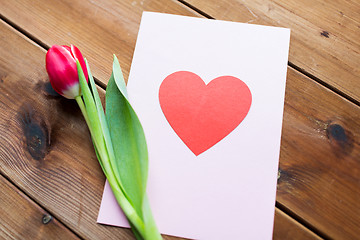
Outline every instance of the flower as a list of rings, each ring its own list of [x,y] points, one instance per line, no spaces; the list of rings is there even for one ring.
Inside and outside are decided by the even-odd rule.
[[[73,99],[76,97],[81,95],[81,92],[79,84],[79,80],[76,61],[77,60],[79,61],[87,82],[88,80],[88,75],[87,70],[84,59],[81,53],[77,47],[73,45],[68,46],[64,45],[61,46],[57,45],[53,45],[48,51],[46,55],[46,69],[49,76],[50,82],[55,91],[61,95],[69,99]]]
[[[162,240],[151,211],[146,193],[146,187],[148,163],[148,154],[145,136],[140,122],[127,97],[127,92],[124,78],[118,60],[114,54],[113,71],[107,89],[105,97],[106,105],[106,116],[98,92],[88,64],[79,51],[75,46],[63,46],[53,45],[46,54],[46,68],[51,84],[56,91],[66,98],[75,99],[78,104],[90,131],[97,158],[117,201],[130,223],[136,239],[147,240]]]

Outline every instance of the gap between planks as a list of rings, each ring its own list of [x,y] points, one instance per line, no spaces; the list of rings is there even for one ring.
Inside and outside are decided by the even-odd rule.
[[[305,220],[300,217],[276,201],[275,207],[293,219],[305,228],[312,232],[320,238],[325,239],[330,239],[327,235],[321,232],[314,227]],[[287,63],[290,67],[322,85],[344,98],[353,103],[360,106],[360,103],[346,95],[340,91],[325,83],[316,77],[308,73],[302,69],[290,62]],[[50,47],[39,39],[35,37],[30,33],[17,25],[5,17],[0,13],[0,19],[17,31],[33,42],[33,43],[46,50],[48,50]],[[6,176],[0,172],[1,177],[2,176],[16,188],[26,196],[32,201],[52,216],[56,218],[58,222],[68,229],[80,239],[84,239],[74,231],[63,222],[56,217],[52,212],[47,210],[42,204],[38,202],[20,188]],[[205,17],[209,19],[216,19],[186,2],[182,0],[177,0],[177,1],[196,12]],[[100,81],[94,76],[95,83],[100,87],[106,91],[106,85]]]

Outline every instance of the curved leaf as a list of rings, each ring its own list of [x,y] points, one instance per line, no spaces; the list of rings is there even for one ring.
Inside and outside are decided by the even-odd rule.
[[[113,170],[117,172],[125,192],[127,196],[139,215],[142,216],[142,204],[145,196],[148,168],[148,155],[145,137],[141,124],[135,112],[128,101],[126,87],[119,63],[115,55],[114,54],[113,72],[106,89],[106,118],[110,130],[110,134],[116,161],[112,165]]]

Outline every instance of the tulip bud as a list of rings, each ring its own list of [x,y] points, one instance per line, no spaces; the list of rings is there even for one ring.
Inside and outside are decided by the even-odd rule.
[[[78,59],[87,81],[88,81],[88,75],[84,59],[81,53],[78,48],[73,45],[65,46],[53,45],[48,51],[46,55],[46,69],[49,76],[50,82],[55,91],[66,98],[71,99],[81,95],[78,73],[77,68],[76,59]]]

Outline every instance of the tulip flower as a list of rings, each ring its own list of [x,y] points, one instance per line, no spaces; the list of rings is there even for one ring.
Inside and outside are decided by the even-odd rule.
[[[57,45],[53,45],[48,51],[46,55],[46,69],[49,76],[50,82],[55,91],[66,98],[71,99],[75,99],[76,97],[81,95],[76,60],[79,61],[87,81],[88,75],[84,59],[81,53],[77,47],[73,45],[67,46],[65,45],[61,46]]]
[[[146,192],[148,165],[148,154],[144,131],[138,118],[127,97],[127,91],[124,78],[118,60],[114,54],[113,71],[106,90],[106,116],[92,75],[86,60],[75,46],[63,46],[53,45],[46,54],[46,67],[51,84],[58,93],[67,98],[76,100],[87,124],[91,135],[96,155],[103,171],[110,185],[116,199],[126,216],[137,240],[161,240],[162,238],[156,226],[150,207]]]

